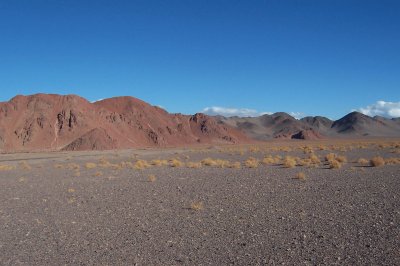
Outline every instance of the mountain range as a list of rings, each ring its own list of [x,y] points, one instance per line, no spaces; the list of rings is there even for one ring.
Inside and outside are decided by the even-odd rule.
[[[232,117],[210,116],[199,113],[193,115],[171,114],[160,108],[152,105],[133,97],[117,97],[106,99],[92,103],[81,97],[74,95],[37,94],[26,96],[19,95],[6,102],[0,102],[0,152],[26,151],[123,149],[130,148],[183,146],[202,144],[231,144],[250,143],[272,139],[307,139],[363,137],[400,137],[400,118],[390,119],[382,117],[370,117],[357,112],[353,112],[336,121],[320,116],[303,118],[298,120],[283,112],[257,117]]]

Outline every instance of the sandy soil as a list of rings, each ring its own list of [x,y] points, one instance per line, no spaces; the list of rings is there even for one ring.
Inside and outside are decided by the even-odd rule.
[[[155,166],[142,170],[132,169],[126,165],[86,168],[88,162],[98,163],[101,158],[113,164],[124,162],[135,162],[138,158],[146,160],[179,158],[182,162],[199,161],[207,157],[243,162],[250,156],[261,159],[267,154],[278,155],[306,156],[295,144],[289,143],[290,151],[272,150],[250,151],[245,147],[211,147],[207,149],[151,150],[134,150],[98,152],[13,154],[0,156],[0,165],[8,165],[16,169],[0,171],[0,265],[7,265],[254,265],[400,265],[400,164],[380,167],[367,167],[354,162],[361,157],[368,159],[376,155],[387,157],[400,157],[391,147],[378,147],[372,144],[346,151],[314,150],[320,158],[330,152],[347,155],[348,162],[340,169],[331,169],[323,162],[315,168],[303,167],[285,168],[279,164],[237,169],[203,166],[197,169],[185,167]],[[297,172],[303,172],[306,176],[305,180],[295,179]]]

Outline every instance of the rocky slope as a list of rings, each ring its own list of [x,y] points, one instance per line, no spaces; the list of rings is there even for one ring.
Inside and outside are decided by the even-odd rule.
[[[58,150],[96,150],[146,147],[159,147],[203,144],[246,143],[250,141],[242,132],[203,114],[197,114],[190,116],[179,114],[170,114],[160,108],[152,106],[138,99],[131,97],[118,97],[91,103],[85,99],[75,95],[36,94],[29,96],[16,96],[9,101],[0,103],[0,150],[5,151]]]

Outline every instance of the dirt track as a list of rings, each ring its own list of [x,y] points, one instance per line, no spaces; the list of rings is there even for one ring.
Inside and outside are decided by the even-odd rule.
[[[127,161],[132,152],[127,151],[115,156],[113,152],[95,153],[67,153],[16,155],[2,155],[0,164],[16,165],[23,158],[32,169],[25,170],[19,165],[16,170],[0,171],[0,265],[225,265],[229,264],[246,265],[400,265],[400,165],[391,165],[378,168],[360,167],[355,163],[347,163],[342,169],[332,170],[322,164],[316,168],[297,167],[288,169],[278,165],[236,169],[204,167],[198,169],[163,167],[152,167],[144,170],[100,168],[88,169],[84,167],[85,162],[96,162],[103,155],[113,162]],[[147,159],[189,155],[191,160],[199,160],[205,157],[222,158],[242,161],[251,155],[231,155],[212,150],[204,154],[179,150],[158,153],[154,151],[137,152],[140,158]],[[377,153],[373,149],[348,152],[349,161],[361,157],[369,158]],[[75,171],[56,165],[75,163],[80,164],[80,176],[74,176]],[[308,177],[303,181],[294,178],[300,170]],[[192,204],[201,202],[200,210],[195,210]],[[156,177],[153,183],[148,178],[152,174]]]

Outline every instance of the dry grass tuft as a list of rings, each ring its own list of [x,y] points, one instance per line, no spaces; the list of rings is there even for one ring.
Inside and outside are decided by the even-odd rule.
[[[251,157],[247,159],[244,164],[245,164],[246,167],[251,168],[257,168],[259,165],[259,160],[253,157]]]
[[[262,161],[263,164],[270,165],[276,163],[276,160],[270,155],[265,157],[264,157]]]
[[[151,165],[160,167],[161,166],[166,166],[168,165],[168,161],[167,160],[155,159],[156,160],[152,160],[150,163]]]
[[[342,164],[338,161],[334,159],[332,160],[330,160],[329,163],[329,167],[332,169],[340,169],[342,166]]]
[[[336,156],[336,160],[340,162],[341,163],[346,163],[347,162],[347,158],[343,155],[339,155],[341,156]]]
[[[95,177],[99,177],[103,175],[104,174],[100,171],[97,171],[94,175]]]
[[[361,159],[358,159],[357,163],[361,164],[362,165],[369,165],[370,161],[364,158],[359,158]]]
[[[231,163],[227,160],[225,160],[217,159],[216,161],[215,159],[216,166],[220,168],[225,168],[229,166],[230,164]]]
[[[214,159],[210,158],[206,158],[202,160],[201,163],[206,166],[214,166],[216,165],[216,161]]]
[[[337,155],[334,153],[330,153],[325,156],[325,160],[328,162],[335,160]]]
[[[387,165],[391,165],[400,164],[400,158],[388,158],[386,159],[385,160],[385,164]]]
[[[202,167],[202,163],[200,162],[190,162],[186,163],[186,166],[189,168],[200,168]]]
[[[170,163],[169,161],[171,167],[181,167],[185,165],[185,163],[180,161],[181,160],[176,159],[172,159],[171,161],[170,159]]]
[[[371,166],[374,167],[380,167],[385,165],[385,160],[380,156],[375,156],[377,157],[373,157],[370,161]]]
[[[149,183],[150,182],[155,182],[156,180],[156,176],[152,174],[148,176]]]
[[[69,188],[67,191],[70,193],[74,193],[75,191],[75,189],[73,188]]]
[[[241,163],[239,162],[234,162],[230,163],[227,167],[230,168],[240,169],[241,167]]]
[[[288,156],[287,155],[284,159],[283,164],[284,167],[288,168],[292,168],[296,166],[296,159],[292,157]]]
[[[14,167],[9,165],[0,165],[0,171],[9,171],[14,169]]]
[[[81,175],[79,170],[77,170],[74,174],[75,177],[80,177],[80,175]]]
[[[88,169],[92,169],[97,167],[97,165],[98,164],[89,162],[85,164],[85,167]]]
[[[33,168],[25,161],[21,161],[19,164],[20,167],[25,170],[30,170]]]
[[[204,208],[204,206],[202,202],[195,202],[191,203],[191,209],[197,211],[203,210]]]
[[[300,180],[305,180],[306,178],[306,177],[305,173],[301,172],[300,172],[296,174],[296,178]]]
[[[320,164],[321,162],[318,156],[312,153],[312,154],[309,155],[309,160],[310,160],[312,164]]]
[[[147,161],[143,160],[139,160],[141,159],[137,160],[133,166],[134,169],[138,170],[142,170],[150,167],[151,166]]]

